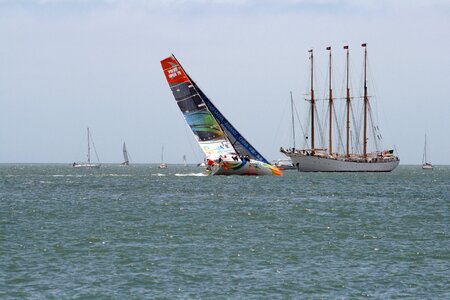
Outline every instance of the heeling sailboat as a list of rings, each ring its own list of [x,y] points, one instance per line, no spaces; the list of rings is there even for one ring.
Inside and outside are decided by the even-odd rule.
[[[71,165],[75,168],[100,168],[101,164],[99,163],[92,163],[91,160],[90,149],[91,151],[90,142],[92,139],[92,144],[94,148],[94,151],[96,155],[97,159],[98,162],[99,160],[92,137],[90,133],[89,126],[87,129],[87,143],[88,147],[87,156],[87,162],[75,162]]]
[[[393,154],[393,150],[378,151],[370,152],[367,151],[367,136],[369,101],[367,85],[367,46],[365,43],[361,45],[364,49],[364,85],[363,108],[363,153],[351,153],[350,148],[350,121],[351,101],[349,85],[349,54],[348,45],[344,46],[346,53],[346,105],[345,109],[346,113],[346,149],[345,153],[333,152],[333,116],[334,106],[332,93],[331,76],[331,47],[327,47],[329,54],[329,92],[328,105],[329,117],[328,148],[316,148],[315,141],[315,113],[316,113],[314,93],[314,77],[313,50],[309,50],[310,55],[311,67],[310,110],[311,114],[310,118],[311,122],[310,145],[309,149],[286,149],[281,148],[280,151],[291,158],[292,162],[298,167],[299,171],[312,172],[316,171],[325,172],[390,172],[398,166],[399,162],[399,158]]]
[[[429,162],[427,160],[427,139],[425,134],[424,153],[423,151],[422,168],[423,169],[433,170],[433,165]]]
[[[177,103],[187,123],[190,127],[196,139],[206,156],[208,164],[208,170],[211,175],[274,175],[279,176],[283,173],[274,166],[270,165],[266,159],[249,143],[221,113],[191,78],[186,73],[176,58],[173,55],[161,61],[162,68]]]
[[[129,158],[128,153],[127,151],[125,142],[123,142],[123,152],[124,162],[121,163],[122,166],[129,166]]]

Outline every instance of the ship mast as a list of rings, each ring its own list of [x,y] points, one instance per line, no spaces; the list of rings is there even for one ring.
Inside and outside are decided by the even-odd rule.
[[[314,115],[315,105],[314,94],[313,75],[313,51],[311,48],[308,52],[310,53],[311,67],[311,105],[310,103],[311,107],[311,154],[314,154],[314,147],[315,149],[314,142]]]
[[[293,100],[292,91],[290,91],[291,103],[291,111],[292,123],[293,139],[293,148],[295,149],[296,146],[295,137],[294,114],[294,107]]]
[[[332,88],[332,83],[331,64],[332,55],[331,52],[331,47],[329,47],[325,48],[329,51],[329,154],[332,155],[332,117],[333,107]]]
[[[363,139],[364,137],[363,146],[363,155],[364,159],[367,159],[367,110],[368,104],[367,83],[367,50],[366,43],[362,43],[362,48],[363,46],[365,51],[364,56],[364,134]]]
[[[347,50],[346,57],[346,157],[349,158],[350,156],[350,104],[350,99],[349,78],[349,54],[348,45],[344,46],[345,47],[343,48]]]
[[[90,164],[90,138],[89,127],[87,128],[87,132],[88,148],[88,153],[87,157],[88,161],[88,164]]]

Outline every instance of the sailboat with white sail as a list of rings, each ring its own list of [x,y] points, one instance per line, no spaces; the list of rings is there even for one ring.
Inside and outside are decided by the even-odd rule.
[[[183,166],[186,167],[187,167],[186,155],[183,155],[182,159],[183,161]]]
[[[161,61],[162,68],[175,99],[187,123],[190,127],[198,143],[205,154],[207,161],[207,170],[210,175],[275,175],[279,176],[283,173],[276,167],[271,165],[235,128],[216,107],[192,79],[187,74],[176,58],[173,55]]]
[[[71,165],[75,168],[100,168],[101,164],[100,164],[98,156],[90,131],[89,126],[87,129],[87,144],[88,148],[87,155],[87,162],[75,162]],[[94,149],[94,150],[98,163],[92,163],[91,160],[91,153],[90,155],[91,147],[91,142]]]
[[[339,132],[338,137],[340,137],[340,131],[338,126],[334,127],[332,122],[337,120],[334,111],[335,104],[332,91],[331,70],[331,47],[327,47],[329,54],[329,89],[327,101],[328,118],[328,146],[323,143],[322,147],[317,147],[315,140],[316,134],[315,130],[317,114],[316,101],[314,94],[314,76],[313,49],[309,50],[311,66],[310,91],[310,98],[306,100],[310,103],[310,125],[311,131],[309,136],[309,148],[299,149],[280,149],[281,152],[290,157],[294,165],[298,167],[299,171],[311,172],[390,172],[398,166],[399,162],[399,158],[393,154],[394,150],[379,150],[378,140],[381,140],[381,134],[375,133],[379,126],[374,126],[373,123],[367,85],[367,43],[361,44],[364,49],[364,96],[362,97],[363,103],[363,138],[362,140],[363,148],[362,152],[350,151],[350,140],[358,141],[360,129],[356,128],[353,139],[350,134],[350,127],[351,123],[350,114],[352,110],[352,97],[350,96],[349,79],[349,49],[348,45],[344,46],[346,53],[346,90],[345,105],[346,143],[345,152],[333,151],[333,132]],[[376,150],[371,152],[368,151],[368,131],[369,124],[373,132],[373,138]],[[308,138],[306,134],[305,140]]]
[[[167,163],[164,162],[164,144],[162,145],[161,158],[161,162],[159,166],[160,169],[166,169],[168,167]]]
[[[431,170],[433,170],[434,167],[433,166],[429,161],[428,163],[427,156],[427,138],[425,134],[425,139],[423,155],[422,162],[422,169]]]
[[[130,165],[128,152],[126,146],[125,142],[123,142],[123,153],[124,161],[120,164],[123,166],[128,166]]]

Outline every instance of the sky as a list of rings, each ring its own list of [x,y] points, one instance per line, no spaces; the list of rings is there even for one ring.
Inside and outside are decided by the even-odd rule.
[[[304,120],[307,113],[304,97],[308,90],[309,49],[314,49],[317,87],[316,94],[325,96],[328,53],[325,48],[331,45],[333,53],[333,77],[338,78],[343,76],[345,60],[343,45],[349,44],[353,93],[360,93],[363,50],[360,46],[364,41],[368,45],[370,90],[384,147],[397,149],[402,164],[421,164],[425,133],[427,137],[429,159],[435,164],[450,164],[450,99],[446,90],[450,84],[450,1],[432,0],[203,0],[0,0],[0,163],[70,163],[84,160],[87,152],[86,127],[90,127],[101,162],[118,163],[122,160],[122,144],[124,140],[134,163],[159,163],[161,158],[161,148],[164,143],[164,161],[171,163],[181,163],[183,154],[191,164],[202,160],[202,155],[174,100],[161,69],[159,61],[174,53],[188,73],[236,128],[269,160],[283,158],[278,148],[292,146],[289,104],[291,90],[299,113]],[[335,79],[334,94],[342,96],[342,79]]]

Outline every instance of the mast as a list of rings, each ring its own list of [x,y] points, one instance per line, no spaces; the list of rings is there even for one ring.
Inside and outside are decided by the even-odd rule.
[[[161,160],[161,165],[164,161],[163,158],[164,148],[164,144],[162,145]]]
[[[311,100],[310,104],[311,106],[311,154],[314,154],[314,113],[315,107],[314,94],[313,75],[313,49],[310,49],[308,52],[310,53],[311,67]]]
[[[348,45],[344,46],[344,49],[348,50],[346,52],[346,157],[349,158],[350,156],[350,99],[349,78],[349,54]]]
[[[333,107],[332,88],[332,83],[331,64],[332,55],[331,52],[331,47],[329,47],[325,48],[329,51],[329,154],[332,155],[332,117]]]
[[[89,127],[87,128],[87,132],[88,148],[88,152],[87,157],[89,165],[90,163],[90,138]]]
[[[427,144],[426,141],[426,135],[425,133],[425,138],[424,151],[422,164],[426,164],[427,163],[426,152],[427,149],[426,144]]]
[[[367,110],[368,104],[367,83],[367,50],[366,43],[362,43],[362,47],[364,47],[364,98],[364,132],[363,139],[364,137],[363,146],[363,156],[365,160],[367,157]]]
[[[295,138],[295,134],[294,117],[294,107],[293,100],[292,91],[290,91],[291,101],[291,111],[292,123],[293,139],[293,146],[294,150],[296,146]]]

